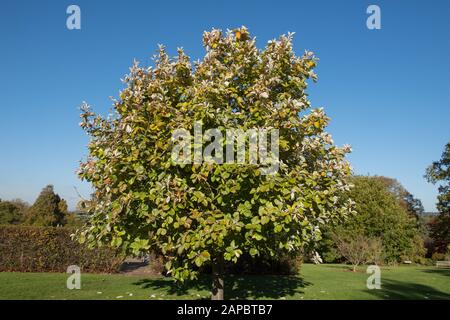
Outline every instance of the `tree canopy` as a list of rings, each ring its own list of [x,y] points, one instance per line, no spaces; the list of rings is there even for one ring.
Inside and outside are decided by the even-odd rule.
[[[447,251],[450,243],[450,141],[445,147],[440,160],[433,162],[432,165],[427,168],[426,175],[428,181],[439,185],[439,191],[437,207],[439,213],[438,217],[434,219],[431,224],[431,236],[434,242],[435,247],[437,251],[444,253]]]
[[[0,224],[19,224],[23,222],[26,211],[29,205],[21,200],[17,199],[17,200],[8,201],[4,201],[0,200]]]
[[[355,209],[358,214],[354,215],[341,224],[328,227],[328,234],[322,243],[322,252],[329,257],[325,260],[333,260],[340,256],[333,253],[335,247],[333,234],[343,241],[355,239],[359,236],[364,237],[369,240],[380,239],[382,246],[382,260],[387,263],[398,262],[405,260],[414,260],[424,255],[425,251],[417,217],[410,209],[402,195],[409,195],[405,188],[393,179],[376,176],[356,176],[351,179],[354,186],[347,195],[355,202]]]
[[[378,179],[383,182],[386,186],[389,192],[391,192],[399,201],[402,206],[412,215],[417,217],[421,216],[424,212],[424,208],[422,203],[420,199],[414,197],[414,195],[409,192],[400,182],[395,179],[383,176],[374,176]]]
[[[92,216],[87,227],[78,233],[79,239],[94,244],[106,243],[132,253],[153,249],[163,253],[169,260],[165,267],[172,276],[181,280],[197,276],[197,267],[223,260],[236,262],[242,254],[275,256],[282,252],[296,253],[320,239],[322,226],[345,217],[352,212],[351,200],[341,195],[350,189],[347,180],[351,170],[344,156],[350,149],[335,146],[330,135],[324,131],[329,120],[322,109],[313,109],[305,91],[309,80],[315,80],[314,68],[318,62],[313,53],[307,51],[298,58],[293,51],[291,34],[268,42],[264,49],[258,49],[254,38],[243,27],[226,33],[215,29],[202,35],[206,53],[203,59],[192,64],[182,49],[178,49],[178,56],[170,58],[164,47],[160,47],[153,67],[141,68],[136,62],[125,79],[126,86],[113,106],[113,113],[108,117],[97,116],[86,103],[82,108],[81,125],[90,137],[88,158],[81,164],[79,174],[81,178],[91,183],[95,191],[92,200],[87,205]],[[279,133],[279,170],[272,174],[263,174],[264,165],[259,163],[231,163],[219,164],[205,161],[200,164],[177,164],[170,157],[174,146],[172,135],[176,129],[185,129],[195,137],[195,122],[200,122],[204,130],[217,129],[222,132],[229,128],[246,130],[254,128],[278,129]],[[220,139],[220,146],[226,148],[226,142]],[[203,141],[203,148],[210,141]]]
[[[63,226],[66,222],[67,208],[67,204],[65,200],[60,198],[60,196],[54,192],[54,189],[52,185],[48,185],[43,188],[40,194],[33,205],[28,209],[25,220],[25,224],[41,226]]]

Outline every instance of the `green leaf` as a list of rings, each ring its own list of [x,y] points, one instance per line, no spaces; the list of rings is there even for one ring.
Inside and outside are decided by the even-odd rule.
[[[205,260],[209,260],[210,259],[210,255],[208,251],[203,251],[201,254],[201,255]]]
[[[203,259],[201,257],[197,257],[194,261],[194,262],[197,267],[201,267],[203,263]]]
[[[270,218],[266,216],[263,216],[261,219],[261,224],[263,224],[263,225],[268,223],[270,220]]]
[[[252,238],[256,239],[258,241],[262,240],[263,238],[260,234],[256,233],[255,232],[252,236]]]
[[[166,235],[167,231],[165,228],[160,228],[157,230],[157,234],[160,235],[164,235],[162,236]]]

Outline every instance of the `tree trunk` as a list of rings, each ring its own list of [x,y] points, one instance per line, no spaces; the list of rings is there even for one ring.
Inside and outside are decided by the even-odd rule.
[[[212,288],[212,293],[211,300],[224,300],[224,260],[222,255],[220,255],[213,261],[212,268],[212,275],[213,279]]]

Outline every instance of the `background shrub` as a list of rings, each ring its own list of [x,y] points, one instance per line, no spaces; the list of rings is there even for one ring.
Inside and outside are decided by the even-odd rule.
[[[63,227],[49,227],[0,225],[0,272],[8,271],[19,272],[66,272],[68,265],[78,265],[83,272],[98,273],[111,273],[120,271],[120,267],[125,257],[108,247],[90,249],[70,238],[75,229]],[[301,257],[296,258],[286,256],[282,256],[277,259],[261,257],[254,257],[244,254],[237,264],[227,264],[227,270],[233,274],[258,274],[289,275],[298,274],[302,261]],[[151,253],[148,260],[149,266],[155,274],[164,273],[164,265],[166,261],[160,254]],[[210,273],[210,267],[203,267],[201,272]]]
[[[76,265],[80,267],[82,272],[103,273],[110,273],[118,271],[119,267],[123,260],[123,256],[109,248],[89,249],[84,245],[72,240],[70,235],[75,231],[69,228],[64,228],[25,226],[0,226],[0,271],[33,272],[66,272],[68,265]]]
[[[444,261],[445,259],[446,258],[444,253],[435,252],[435,254],[434,252],[431,259],[434,261]]]
[[[432,260],[428,258],[422,257],[421,257],[417,259],[416,263],[421,265],[428,266],[433,266],[434,264]]]

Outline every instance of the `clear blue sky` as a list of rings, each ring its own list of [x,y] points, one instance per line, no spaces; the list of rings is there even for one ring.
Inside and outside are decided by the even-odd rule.
[[[8,0],[0,3],[1,66],[0,89],[1,124],[0,129],[0,199],[20,198],[32,202],[45,184],[54,184],[57,192],[69,202],[72,208],[78,199],[74,186],[87,198],[90,186],[79,181],[75,173],[78,163],[86,154],[87,138],[78,126],[79,105],[84,100],[92,104],[96,111],[106,114],[111,105],[109,96],[117,97],[122,84],[119,79],[126,73],[135,57],[147,66],[159,43],[166,44],[171,54],[181,45],[193,59],[201,58],[204,52],[201,43],[202,31],[216,27],[224,29],[246,25],[261,47],[269,40],[289,31],[296,32],[294,47],[299,55],[305,48],[314,51],[320,59],[318,68],[319,82],[310,87],[310,97],[314,106],[323,106],[332,120],[329,130],[338,144],[349,143],[354,150],[349,158],[357,174],[376,174],[397,178],[406,188],[423,201],[426,210],[435,210],[436,187],[427,183],[423,177],[425,168],[439,157],[450,137],[450,40],[450,1],[330,1],[132,1],[28,1]],[[67,30],[66,25],[66,7],[75,3],[81,7],[82,30]],[[366,29],[366,8],[370,3],[381,6],[382,30]]]

